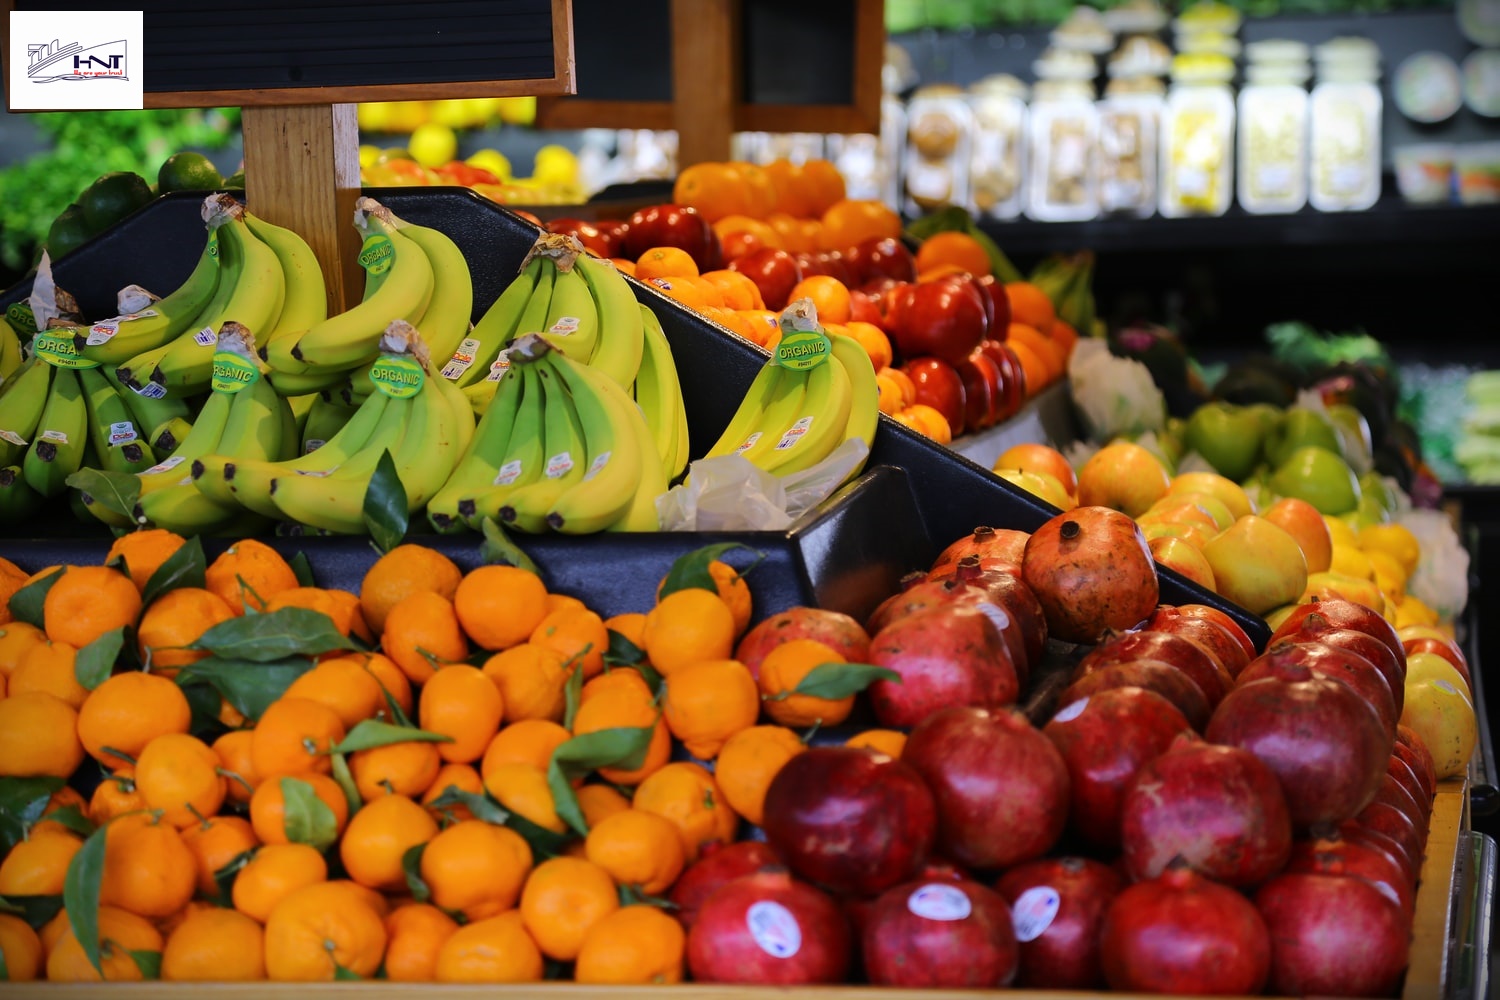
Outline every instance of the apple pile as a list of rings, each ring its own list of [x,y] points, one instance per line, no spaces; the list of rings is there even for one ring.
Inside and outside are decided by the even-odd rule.
[[[883,752],[863,743],[817,745],[792,756],[769,779],[759,839],[727,845],[690,866],[669,893],[688,932],[688,965],[697,981],[798,985],[859,981],[897,987],[1112,989],[1144,992],[1395,996],[1405,969],[1415,894],[1437,782],[1459,768],[1440,747],[1445,733],[1406,713],[1468,669],[1457,648],[1430,634],[1400,635],[1378,612],[1333,598],[1296,608],[1262,653],[1229,615],[1205,605],[1159,606],[1154,563],[1140,526],[1118,510],[1084,505],[1056,516],[1033,533],[985,526],[955,541],[860,624],[844,616],[802,607],[771,617],[748,632],[736,655],[751,667],[782,643],[814,638],[846,657],[891,670],[867,688],[867,709],[894,737]],[[1426,655],[1453,674],[1429,664],[1417,678],[1408,662]]]

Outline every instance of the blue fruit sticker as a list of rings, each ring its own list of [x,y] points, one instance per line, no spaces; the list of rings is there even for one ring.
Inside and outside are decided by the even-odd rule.
[[[774,362],[784,368],[797,371],[806,371],[826,362],[831,354],[831,344],[827,335],[820,330],[804,331],[792,331],[783,327],[783,336],[775,348]]]
[[[412,397],[419,391],[425,378],[425,371],[414,358],[397,356],[386,356],[379,359],[371,366],[369,377],[376,388],[392,398],[400,399]]]
[[[228,351],[220,351],[213,354],[210,384],[212,391],[232,395],[253,384],[261,378],[261,372],[257,366],[238,354]]]

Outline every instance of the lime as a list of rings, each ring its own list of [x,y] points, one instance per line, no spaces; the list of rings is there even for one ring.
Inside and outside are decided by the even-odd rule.
[[[118,222],[151,200],[152,196],[149,183],[138,174],[128,171],[118,171],[102,175],[79,196],[78,203],[82,209],[84,219],[93,232],[98,232]]]
[[[159,168],[157,182],[160,193],[179,191],[211,191],[220,187],[224,179],[212,162],[203,154],[191,151],[183,151],[174,154],[166,159]]]
[[[244,190],[245,186],[245,173],[243,167],[241,168],[224,180],[223,188],[227,190]]]
[[[85,219],[81,206],[75,203],[65,208],[53,221],[47,235],[45,245],[50,258],[55,261],[89,240],[95,234]]]
[[[454,160],[457,150],[457,139],[452,127],[430,121],[421,125],[412,132],[409,140],[408,147],[414,159],[423,166],[434,168]]]

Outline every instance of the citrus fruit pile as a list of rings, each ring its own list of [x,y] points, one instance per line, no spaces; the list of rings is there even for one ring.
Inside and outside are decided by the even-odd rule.
[[[685,932],[660,899],[703,853],[735,839],[743,819],[758,823],[766,789],[780,765],[805,748],[796,728],[842,721],[854,701],[826,676],[843,658],[821,642],[757,643],[757,672],[734,656],[751,617],[751,593],[722,546],[697,550],[674,563],[652,607],[606,619],[525,569],[491,563],[465,572],[438,551],[404,543],[375,560],[355,592],[312,586],[305,561],[248,538],[207,559],[199,542],[156,529],[121,536],[100,565],[54,565],[31,575],[0,559],[0,898],[0,954],[8,980],[310,980],[529,981],[570,976],[583,983],[665,983],[683,978]],[[819,696],[799,693],[799,683],[820,667]]]

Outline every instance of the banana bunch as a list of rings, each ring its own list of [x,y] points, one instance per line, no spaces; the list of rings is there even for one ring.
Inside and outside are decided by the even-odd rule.
[[[783,335],[775,353],[760,370],[722,435],[704,456],[709,457],[738,453],[763,470],[779,477],[801,471],[822,461],[847,439],[858,438],[871,446],[878,421],[878,389],[870,359],[858,342],[844,335],[830,334],[820,328],[810,299],[799,299],[782,314]],[[809,367],[799,367],[798,358],[814,360]]]
[[[367,274],[361,302],[348,310],[294,330],[283,325],[265,346],[263,356],[272,368],[271,380],[285,395],[300,394],[348,385],[357,400],[370,395],[375,388],[368,375],[381,356],[381,341],[392,321],[402,320],[415,328],[432,357],[448,359],[468,334],[473,306],[472,277],[466,260],[456,244],[441,231],[404,221],[373,199],[364,196],[357,201],[354,223],[364,242],[359,259]]]
[[[211,391],[190,426],[184,425],[181,439],[167,457],[136,474],[140,494],[133,512],[134,524],[163,527],[181,534],[251,533],[265,526],[262,518],[246,515],[241,506],[216,503],[194,488],[190,472],[192,461],[209,454],[241,456],[246,460],[279,460],[294,453],[300,441],[291,404],[276,392],[265,376],[265,367],[256,354],[253,333],[232,320],[222,324],[210,362]],[[92,515],[114,527],[131,527],[130,523],[85,495],[82,503]]]
[[[19,368],[24,359],[21,340],[14,328],[0,315],[0,385]]]
[[[633,290],[623,276],[609,263],[586,252],[576,238],[565,234],[542,234],[529,251],[515,280],[502,292],[443,366],[442,375],[470,392],[478,410],[487,405],[501,374],[493,363],[507,346],[526,334],[541,333],[570,360],[594,368],[628,391],[634,382],[646,352],[646,327]]]
[[[306,529],[339,534],[364,534],[363,499],[383,454],[389,452],[406,496],[409,511],[419,511],[446,481],[475,433],[475,420],[467,399],[451,382],[436,376],[420,333],[405,320],[392,320],[379,345],[382,354],[369,376],[376,387],[351,413],[319,415],[326,401],[314,401],[303,433],[306,444],[312,444],[311,432],[327,435],[315,449],[278,457],[245,455],[220,448],[197,454],[190,468],[192,487],[205,502],[256,516],[291,522]]]
[[[524,532],[555,531],[576,534],[604,531],[654,531],[660,526],[654,501],[667,489],[669,478],[650,425],[628,390],[595,366],[577,361],[547,337],[532,333],[516,339],[505,352],[506,364],[471,441],[449,479],[427,504],[428,521],[441,533],[480,528],[487,517]]]

